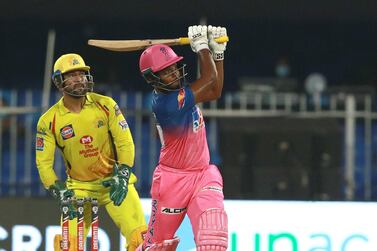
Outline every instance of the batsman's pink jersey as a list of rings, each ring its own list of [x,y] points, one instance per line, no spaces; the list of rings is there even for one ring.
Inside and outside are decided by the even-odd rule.
[[[195,104],[194,97],[191,88],[187,87],[176,91],[172,91],[166,94],[154,92],[152,103],[152,107],[158,123],[158,130],[162,145],[159,163],[154,172],[151,191],[152,201],[152,211],[148,229],[143,245],[144,249],[164,240],[173,239],[173,238],[186,213],[190,219],[196,243],[201,239],[200,234],[207,231],[203,225],[207,220],[205,215],[212,214],[212,210],[217,210],[211,218],[220,219],[211,221],[209,227],[215,229],[221,229],[228,224],[223,216],[223,181],[217,166],[209,164],[210,159],[206,136],[205,123],[200,109]]]
[[[187,87],[182,89],[164,94],[154,92],[152,103],[152,108],[158,123],[158,129],[162,147],[161,146],[159,164],[172,168],[190,170],[199,170],[208,166],[210,159],[203,116],[198,106],[195,105],[194,97],[191,88]]]

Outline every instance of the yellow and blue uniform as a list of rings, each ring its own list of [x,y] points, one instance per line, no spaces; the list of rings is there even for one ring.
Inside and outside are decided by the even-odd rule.
[[[111,177],[114,163],[123,164],[132,167],[134,163],[134,143],[127,122],[117,104],[112,98],[94,93],[87,93],[85,102],[80,113],[75,113],[68,110],[61,99],[39,118],[37,127],[36,142],[36,161],[41,181],[47,190],[58,178],[53,168],[55,148],[59,148],[62,153],[66,167],[67,179],[67,188],[74,190],[76,198],[87,197],[97,198],[100,205],[104,205],[107,211],[129,243],[135,230],[140,231],[146,229],[146,225],[138,194],[134,186],[138,178],[132,173],[129,181],[127,197],[120,206],[114,206],[109,196],[109,189],[102,186],[101,182],[107,178]],[[86,210],[85,221],[85,237],[89,230],[90,224],[90,210]],[[70,225],[70,233],[75,233],[76,225],[76,220],[71,220]]]

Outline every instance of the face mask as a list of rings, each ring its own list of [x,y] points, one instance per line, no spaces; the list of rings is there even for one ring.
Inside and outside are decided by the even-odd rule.
[[[285,65],[278,65],[275,70],[276,75],[279,77],[288,77],[290,73],[290,69],[289,66]]]

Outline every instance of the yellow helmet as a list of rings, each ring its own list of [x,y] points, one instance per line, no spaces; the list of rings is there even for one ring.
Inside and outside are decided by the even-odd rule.
[[[92,75],[90,73],[90,67],[86,65],[83,59],[80,55],[72,53],[68,53],[70,54],[65,54],[59,57],[55,62],[52,76],[52,80],[54,84],[58,87],[58,89],[64,88],[63,84],[64,82],[63,74],[67,73],[68,72],[79,70],[85,71],[85,75],[87,79],[88,82],[87,91],[92,91],[93,89],[93,84],[94,84]],[[68,94],[76,96],[81,96],[85,94],[79,95],[77,95],[72,93],[68,93]]]
[[[82,70],[86,71],[90,70],[90,67],[86,65],[83,59],[80,55],[72,53],[69,54],[65,54],[58,58],[55,63],[54,66],[54,73],[59,70],[61,74],[62,74],[75,70]]]

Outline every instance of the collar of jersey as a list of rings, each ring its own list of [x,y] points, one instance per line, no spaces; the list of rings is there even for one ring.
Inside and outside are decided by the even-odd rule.
[[[63,100],[63,97],[59,100],[58,105],[59,111],[61,115],[64,115],[68,113],[72,113],[64,106]],[[93,103],[93,100],[91,96],[92,95],[86,94],[86,101],[84,105],[85,106],[89,105]]]

